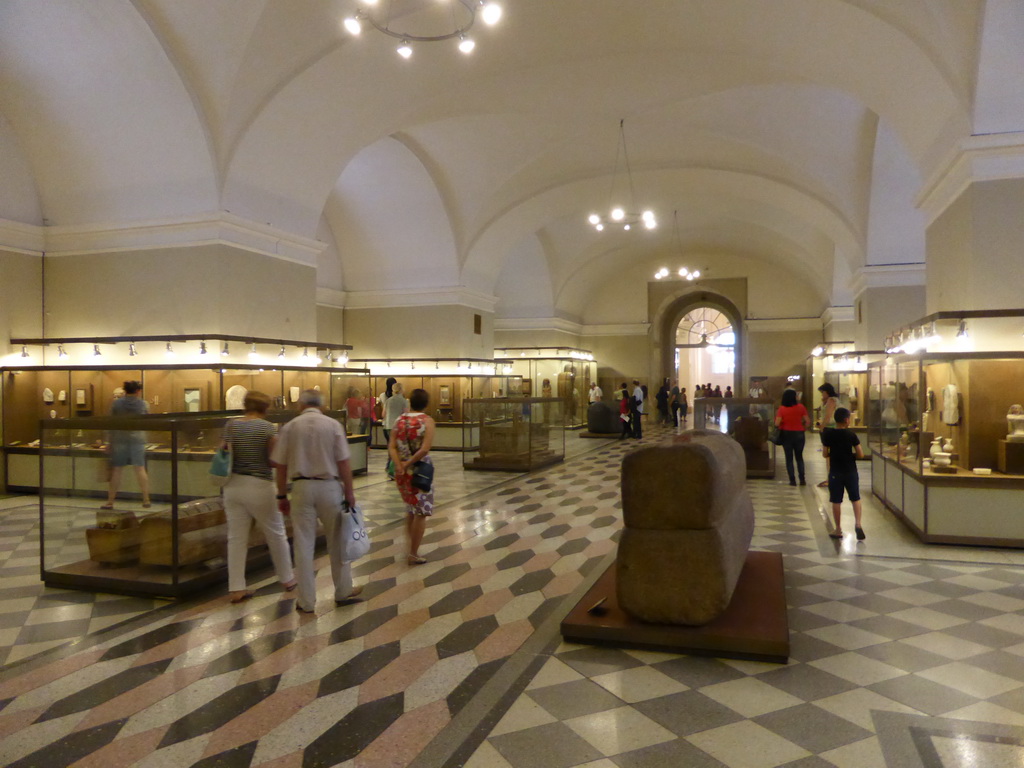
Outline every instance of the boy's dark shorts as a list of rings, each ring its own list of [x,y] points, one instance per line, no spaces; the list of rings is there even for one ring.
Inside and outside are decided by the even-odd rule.
[[[854,471],[842,473],[830,472],[828,480],[829,495],[831,503],[837,504],[843,501],[844,489],[851,502],[860,501],[859,482],[859,475],[857,471],[853,470]]]

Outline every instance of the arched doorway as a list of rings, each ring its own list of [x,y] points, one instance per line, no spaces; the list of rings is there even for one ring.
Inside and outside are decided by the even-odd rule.
[[[736,372],[736,353],[737,335],[730,318],[720,308],[704,304],[691,308],[677,323],[674,338],[674,377],[692,393],[694,387],[710,383],[712,387],[719,387],[723,392],[735,386]]]

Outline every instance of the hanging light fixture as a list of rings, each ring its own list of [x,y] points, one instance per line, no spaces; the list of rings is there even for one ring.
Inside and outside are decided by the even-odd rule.
[[[283,358],[287,355],[286,354],[285,346],[282,344],[279,351],[278,358]]]
[[[469,34],[478,14],[486,26],[493,26],[500,21],[503,11],[502,6],[492,0],[453,0],[446,4],[435,3],[433,8],[427,6],[417,19],[441,30],[433,33],[422,27],[404,27],[400,29],[392,27],[391,3],[387,4],[386,12],[377,9],[377,0],[362,0],[357,5],[354,13],[343,19],[342,26],[352,37],[359,37],[366,25],[401,42],[395,51],[404,59],[411,59],[413,52],[412,43],[428,43],[455,40],[459,51],[465,55],[471,54],[475,48],[475,41]]]
[[[965,319],[961,319],[956,336],[956,338],[961,339],[965,339],[969,338],[969,333],[967,328],[967,324]]]
[[[129,345],[129,356],[132,357],[137,356],[137,351],[134,342],[130,342]]]
[[[657,225],[655,214],[649,209],[638,212],[635,200],[635,193],[624,130],[624,118],[620,121],[619,140],[617,145],[609,197],[609,212],[606,217],[595,212],[588,215],[588,222],[598,231],[604,231],[606,227],[617,228],[628,231],[637,225],[647,229],[654,229]],[[628,189],[628,197],[629,209],[624,208],[615,198],[620,154],[622,157]]]
[[[346,366],[349,361],[349,357],[347,353],[348,352],[344,352],[339,356],[338,361],[342,366]]]
[[[27,349],[27,345],[22,345],[21,356],[23,358],[29,358],[30,354]]]
[[[167,341],[166,344],[166,356],[170,357],[176,356],[172,348],[171,342]]]
[[[678,221],[678,211],[673,211],[673,239],[680,258],[684,257],[684,251],[679,230]],[[701,270],[692,270],[684,266],[675,271],[678,277],[691,282],[700,278],[701,274]],[[655,280],[660,280],[666,278],[671,274],[668,267],[664,266],[654,273]]]
[[[93,353],[94,357],[97,357],[102,355],[98,344],[94,344],[94,349]]]
[[[67,358],[68,354],[65,350],[63,344],[58,344],[58,358]]]
[[[230,353],[229,346],[228,342],[224,342],[224,344],[221,352],[222,356],[228,356]]]
[[[248,354],[249,358],[254,360],[259,358],[259,355],[257,351],[256,343],[252,341],[250,350]]]
[[[200,355],[206,355],[209,353],[208,352],[205,340],[201,340],[200,345]]]

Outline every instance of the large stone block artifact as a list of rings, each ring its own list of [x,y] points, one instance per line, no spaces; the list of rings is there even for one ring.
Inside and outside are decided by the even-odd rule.
[[[624,528],[618,550],[617,595],[620,606],[633,617],[652,623],[704,625],[726,611],[745,562],[754,527],[753,506],[745,485],[746,466],[743,449],[733,440],[717,431],[693,430],[682,434],[673,445],[644,448],[625,457],[622,470],[622,493]]]
[[[609,434],[620,435],[623,430],[623,422],[619,415],[617,402],[614,408],[611,404],[603,402],[595,402],[589,406],[587,414],[587,431],[594,434]]]

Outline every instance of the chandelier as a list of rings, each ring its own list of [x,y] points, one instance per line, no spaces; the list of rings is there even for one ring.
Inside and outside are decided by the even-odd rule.
[[[401,42],[395,51],[404,59],[411,58],[413,51],[412,44],[453,40],[458,40],[458,50],[464,54],[470,54],[475,48],[475,42],[469,33],[475,22],[478,12],[485,25],[494,26],[502,16],[502,6],[492,0],[444,0],[440,3],[434,2],[430,5],[445,5],[445,9],[437,8],[432,11],[433,15],[446,17],[440,25],[441,30],[429,35],[427,28],[392,28],[392,2],[388,0],[386,13],[378,9],[378,0],[360,0],[353,15],[344,19],[343,26],[353,36],[360,36],[365,24]]]
[[[605,216],[592,212],[588,218],[589,223],[599,232],[607,227],[620,228],[628,232],[635,226],[641,225],[647,229],[653,229],[658,225],[654,213],[650,209],[638,212],[635,200],[635,194],[624,130],[624,118],[620,123],[619,140],[617,146],[612,176],[611,188],[609,196],[609,213]],[[626,178],[628,184],[630,210],[615,202],[616,183],[620,154],[623,158]]]
[[[678,277],[691,282],[700,278],[701,274],[701,270],[692,270],[684,265],[676,270]],[[673,234],[677,249],[681,257],[683,256],[683,250],[678,223],[678,211],[673,211]],[[655,279],[660,280],[669,277],[671,273],[668,267],[663,267],[654,273]]]

